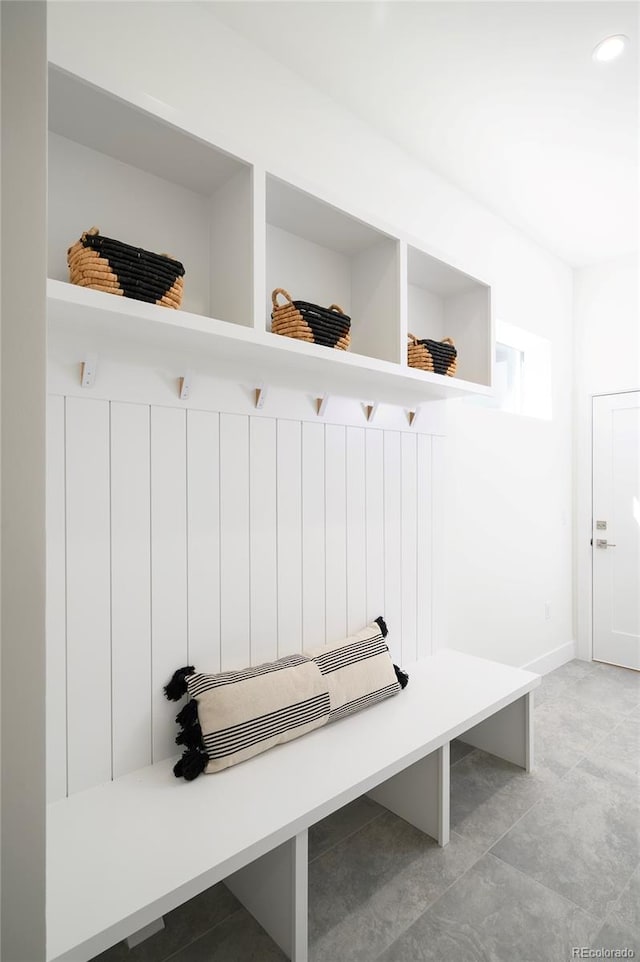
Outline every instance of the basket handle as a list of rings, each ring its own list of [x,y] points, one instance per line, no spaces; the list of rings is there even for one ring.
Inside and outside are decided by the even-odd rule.
[[[443,338],[441,343],[446,344],[448,344],[455,347],[455,344],[453,339],[449,337],[444,337],[446,338]]]
[[[345,314],[345,312],[342,308],[342,307],[336,304],[331,304],[328,309],[331,311],[334,311],[339,313],[343,315]]]
[[[418,343],[418,339],[414,334],[410,333],[408,333],[408,337],[410,341],[413,345]]]
[[[280,306],[285,306],[278,304],[278,295],[282,294],[286,299],[289,305],[294,305],[290,294],[285,289],[281,288],[275,288],[272,293],[272,303],[275,310]]]

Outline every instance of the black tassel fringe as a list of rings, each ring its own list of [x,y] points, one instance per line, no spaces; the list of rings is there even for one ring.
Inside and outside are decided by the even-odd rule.
[[[394,664],[394,668],[397,680],[403,690],[407,686],[409,679],[409,675],[396,665]]]
[[[384,638],[386,638],[388,634],[388,629],[383,617],[381,616],[377,618],[376,617],[375,621],[378,625]]]
[[[181,758],[172,769],[176,778],[183,778],[188,781],[195,780],[205,769],[208,761],[208,757],[204,752],[194,749],[185,752]]]
[[[196,699],[191,699],[181,710],[176,717],[177,724],[184,728],[189,727],[198,723],[198,718],[197,703]]]
[[[179,745],[183,745],[188,749],[196,749],[201,750],[203,742],[201,726],[197,723],[188,727],[184,727],[182,731],[176,736],[175,742]]]
[[[187,693],[187,685],[186,678],[196,672],[194,666],[187,666],[177,670],[168,684],[164,688],[165,695],[170,700],[177,701]]]

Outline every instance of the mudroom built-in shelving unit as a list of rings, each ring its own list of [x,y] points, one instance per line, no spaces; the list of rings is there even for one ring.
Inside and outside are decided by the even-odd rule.
[[[241,158],[207,139],[175,110],[140,93],[127,100],[52,65],[49,78],[49,322],[51,351],[77,352],[76,362],[83,362],[87,353],[122,359],[169,363],[231,378],[404,405],[463,395],[490,393],[493,344],[490,285],[437,258],[394,229],[340,207],[323,196],[260,165],[259,158]],[[95,224],[104,235],[178,258],[186,267],[183,308],[176,311],[68,284],[66,249]],[[329,306],[337,302],[352,319],[351,348],[347,353],[270,333],[271,291],[281,286],[295,298]],[[406,347],[408,331],[419,337],[453,337],[459,350],[458,375],[452,378],[407,367]]]

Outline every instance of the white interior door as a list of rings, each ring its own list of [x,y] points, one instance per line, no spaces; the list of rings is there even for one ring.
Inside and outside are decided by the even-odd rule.
[[[596,397],[593,402],[593,655],[596,660],[640,670],[640,391]]]

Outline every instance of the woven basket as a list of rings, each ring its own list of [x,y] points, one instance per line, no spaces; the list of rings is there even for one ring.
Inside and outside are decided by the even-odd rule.
[[[67,256],[71,283],[101,291],[173,308],[179,309],[182,301],[184,268],[180,262],[164,254],[156,254],[100,235],[98,228],[94,227],[82,234],[81,239],[68,249]]]
[[[351,320],[338,305],[334,304],[327,308],[303,301],[293,301],[286,290],[279,288],[272,292],[272,332],[278,334],[341,350],[348,350],[350,343],[350,330]],[[278,304],[279,294],[287,300],[284,304]]]
[[[457,369],[457,352],[452,338],[446,338],[441,341],[426,339],[419,340],[413,334],[409,334],[408,357],[408,365],[414,368],[454,377]]]

